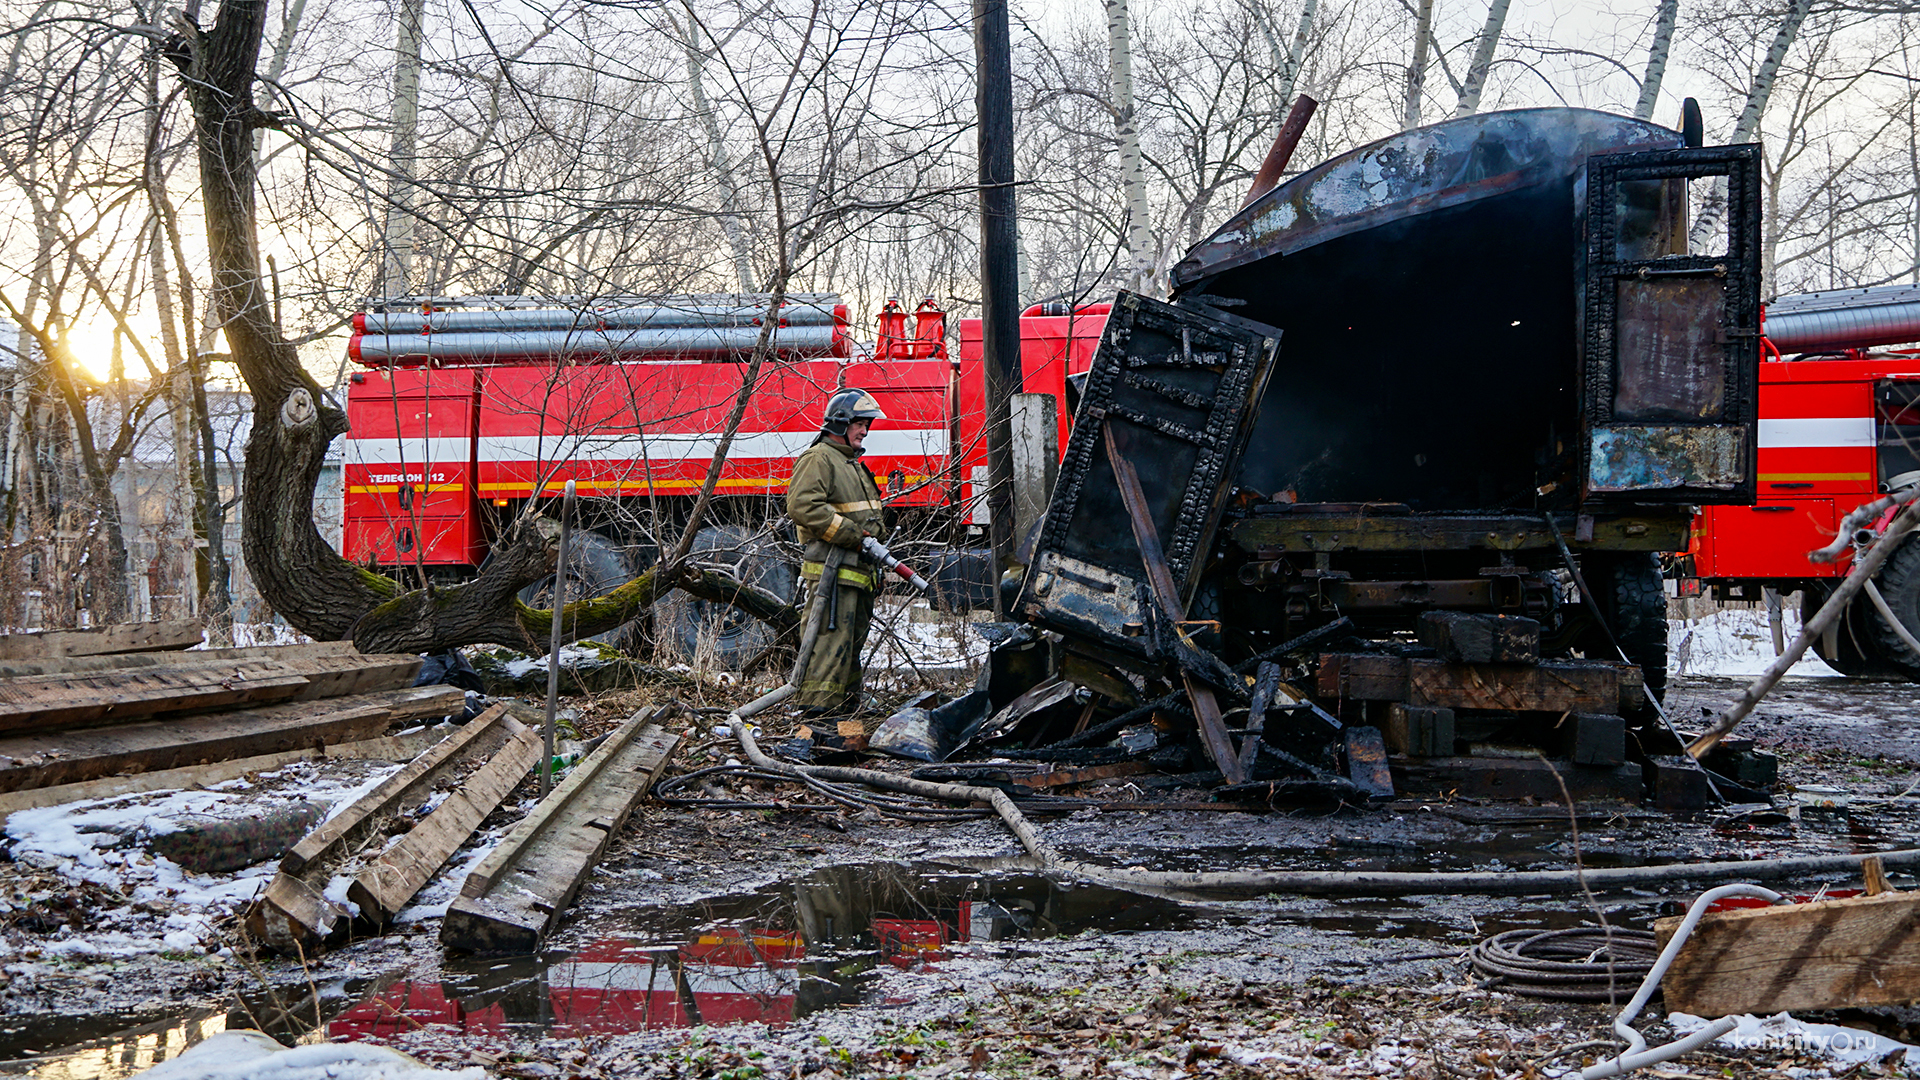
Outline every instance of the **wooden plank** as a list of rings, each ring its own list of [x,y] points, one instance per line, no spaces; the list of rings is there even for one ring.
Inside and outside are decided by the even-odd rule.
[[[36,659],[107,654],[140,653],[163,650],[183,650],[200,643],[204,636],[204,624],[198,619],[136,623],[86,629],[46,631],[0,635],[0,660]]]
[[[413,654],[362,655],[358,653],[218,660],[190,660],[175,664],[63,674],[29,675],[0,679],[0,731],[118,722],[274,700],[301,701],[406,687],[412,683],[424,661]]]
[[[1334,653],[1322,655],[1316,671],[1316,690],[1321,697],[1339,700],[1361,700],[1406,701],[1408,689],[1408,662],[1403,658],[1386,654],[1368,653]]]
[[[1407,704],[1419,706],[1490,710],[1572,712],[1617,714],[1620,710],[1618,665],[1601,662],[1552,661],[1533,666],[1453,664],[1435,660],[1409,660]]]
[[[0,825],[16,811],[145,792],[203,787],[255,773],[274,771],[304,760],[410,760],[452,733],[447,726],[417,729],[405,734],[361,739],[343,743],[308,745],[285,751],[127,775],[109,776],[59,785],[0,793]]]
[[[1184,618],[1183,603],[1162,550],[1155,524],[1136,470],[1120,446],[1114,425],[1104,426],[1105,448],[1139,549],[1151,592],[1171,626],[1177,626]],[[1228,785],[1246,783],[1247,775],[1228,733],[1214,690],[1183,668],[1182,675],[1203,744]]]
[[[1920,893],[1891,892],[1879,895],[1705,914],[1661,981],[1667,1009],[1711,1018],[1742,1013],[1768,1015],[1784,1011],[1906,1004],[1920,999]],[[1654,930],[1663,949],[1681,919],[1657,919]]]
[[[363,740],[381,734],[390,724],[460,713],[464,706],[464,693],[453,687],[431,685],[330,700],[260,707],[193,718],[154,721],[89,730],[26,734],[0,738],[0,793],[100,779],[119,773],[152,772],[259,755],[311,750],[314,746]]]
[[[328,878],[389,820],[424,802],[437,784],[465,760],[488,756],[525,728],[509,717],[505,703],[487,710],[368,792],[305,837],[282,858],[276,878],[247,912],[246,926],[257,940],[286,955],[305,955],[324,945],[346,918],[347,910],[326,900],[323,894]]]
[[[501,720],[509,736],[505,746],[427,817],[387,849],[378,859],[361,871],[348,890],[348,898],[359,907],[361,916],[381,925],[388,924],[540,760],[542,749],[541,733],[508,715]]]
[[[225,662],[249,660],[276,660],[287,661],[333,656],[355,656],[360,655],[347,640],[279,646],[266,646],[155,653],[143,653],[0,661],[0,677],[59,674],[75,674],[158,667],[216,666]]]
[[[29,676],[0,681],[0,731],[43,729],[62,725],[142,719],[158,715],[288,699],[308,686],[308,679],[291,668],[273,661],[252,661],[242,667],[161,669],[76,675]]]
[[[1412,706],[1396,702],[1390,705],[1382,730],[1387,747],[1395,753],[1417,757],[1453,757],[1456,737],[1455,715],[1452,709]]]
[[[659,725],[676,710],[671,705],[638,712],[572,771],[470,874],[442,923],[441,940],[448,948],[483,954],[528,954],[538,950],[637,803],[646,795],[681,741]]]
[[[378,817],[389,816],[424,798],[440,774],[470,751],[484,746],[488,740],[499,741],[501,721],[506,718],[507,706],[503,704],[490,708],[355,801],[349,809],[335,815],[299,843],[281,860],[280,871],[298,874],[350,843],[351,839]]]

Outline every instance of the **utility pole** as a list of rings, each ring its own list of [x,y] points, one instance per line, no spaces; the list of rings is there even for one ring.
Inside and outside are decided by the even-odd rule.
[[[1015,198],[1010,30],[1007,0],[973,0],[977,77],[976,92],[981,220],[982,337],[987,411],[988,465],[987,503],[996,568],[1003,573],[1011,564],[1014,544],[1013,527],[1011,396],[1023,389],[1020,349],[1017,238]],[[995,613],[1005,615],[995,589]]]
[[[408,292],[414,241],[414,223],[412,215],[413,180],[415,176],[421,60],[421,44],[424,0],[401,0],[395,49],[394,94],[391,117],[390,177],[382,232],[382,257],[379,294],[383,300]]]

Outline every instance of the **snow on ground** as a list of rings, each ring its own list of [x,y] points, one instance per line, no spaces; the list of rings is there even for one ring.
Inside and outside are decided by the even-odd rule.
[[[149,1080],[368,1080],[410,1080],[437,1076],[446,1080],[486,1080],[486,1070],[476,1067],[452,1071],[436,1070],[410,1056],[386,1047],[363,1043],[318,1043],[285,1048],[259,1031],[221,1031],[173,1059],[138,1075]]]
[[[1775,658],[1765,609],[1725,608],[1700,619],[1669,619],[1668,664],[1672,675],[1732,676],[1758,676]],[[1788,676],[1836,677],[1840,674],[1829,667],[1810,650],[1788,672]],[[1790,644],[1801,628],[1797,607],[1790,604],[1783,614],[1783,638]]]
[[[971,675],[985,659],[989,645],[977,630],[982,624],[969,621],[961,615],[935,612],[923,601],[904,603],[883,597],[876,605],[865,658],[868,686],[883,685],[889,674],[898,673],[903,687],[920,674]]]
[[[178,831],[185,820],[255,816],[302,801],[326,805],[330,817],[403,766],[393,762],[301,762],[247,779],[234,779],[203,790],[162,790],[88,800],[15,812],[5,820],[6,849],[13,862],[77,885],[95,886],[126,897],[126,903],[106,908],[82,931],[66,925],[49,935],[8,934],[0,939],[0,957],[23,953],[71,957],[109,957],[165,952],[199,952],[218,947],[215,923],[238,912],[271,880],[277,859],[233,872],[198,874],[146,849],[153,836]]]

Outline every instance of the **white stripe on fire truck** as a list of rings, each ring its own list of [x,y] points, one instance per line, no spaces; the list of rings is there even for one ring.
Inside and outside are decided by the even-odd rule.
[[[1758,426],[1758,444],[1760,448],[1805,448],[1874,447],[1876,437],[1874,421],[1871,417],[1821,418],[1760,419]]]
[[[343,440],[346,463],[350,465],[372,465],[441,463],[466,464],[471,451],[471,440],[466,437],[397,438],[391,437],[350,438]]]
[[[638,461],[645,457],[660,461],[712,457],[720,436],[715,433],[661,433],[642,438],[637,435],[549,435],[479,436],[477,460],[487,462],[589,459]],[[869,456],[891,456],[946,455],[949,451],[949,434],[945,428],[874,430],[865,437],[864,448]],[[731,458],[780,458],[797,456],[816,440],[817,431],[763,432],[736,435],[730,447]]]

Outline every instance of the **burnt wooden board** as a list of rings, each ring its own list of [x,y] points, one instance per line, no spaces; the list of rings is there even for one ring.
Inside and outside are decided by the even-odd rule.
[[[16,735],[0,739],[0,793],[97,779],[121,773],[149,772],[372,738],[392,724],[460,713],[464,706],[464,693],[455,687],[431,686],[374,693],[352,697],[239,710],[202,717],[145,722],[97,729]]]
[[[1444,661],[1457,663],[1505,663],[1532,664],[1540,659],[1540,623],[1532,618],[1450,611],[1424,612],[1415,625],[1419,643],[1434,649]]]
[[[509,733],[506,743],[435,810],[384,851],[379,858],[363,869],[348,889],[348,898],[359,906],[361,916],[383,926],[392,919],[542,758],[542,739],[539,730],[520,724],[510,715],[502,719]]]
[[[1586,661],[1548,661],[1533,665],[1503,664],[1451,664],[1436,660],[1409,659],[1383,654],[1348,653],[1323,655],[1316,676],[1316,689],[1321,696],[1335,699],[1395,701],[1419,707],[1485,710],[1575,712],[1612,714],[1620,711],[1620,665]]]
[[[1879,895],[1705,914],[1661,981],[1668,1009],[1711,1018],[1742,1013],[1766,1015],[1784,1011],[1903,1004],[1920,1000],[1920,893],[1890,892]],[[1663,949],[1681,920],[1677,917],[1656,921],[1654,930]]]
[[[0,660],[27,660],[187,649],[200,643],[204,635],[204,626],[199,619],[126,624],[87,629],[46,631],[0,635]]]
[[[534,953],[558,921],[635,806],[645,797],[681,741],[659,725],[674,709],[670,706],[639,712],[569,773],[541,804],[509,833],[495,850],[473,870],[442,922],[441,941],[447,948],[480,954],[521,955]]]
[[[1438,757],[1419,759],[1396,758],[1391,761],[1398,790],[1408,793],[1443,794],[1461,797],[1512,800],[1531,798],[1539,802],[1564,806],[1568,793],[1576,802],[1600,800],[1640,801],[1644,786],[1641,767],[1631,763],[1615,767],[1578,766],[1568,762],[1521,758]]]
[[[287,955],[299,955],[320,947],[344,921],[346,910],[324,899],[324,889],[332,873],[391,819],[424,802],[444,776],[462,761],[489,756],[505,743],[526,734],[526,729],[508,715],[506,704],[494,706],[366,793],[300,841],[281,860],[279,872],[260,899],[247,912],[247,927],[256,939]]]

